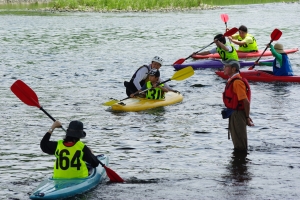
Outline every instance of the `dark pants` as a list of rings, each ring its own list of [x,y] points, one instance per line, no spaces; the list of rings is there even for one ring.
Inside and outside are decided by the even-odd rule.
[[[134,84],[130,82],[124,81],[124,85],[126,88],[126,93],[129,98],[130,94],[134,93],[138,91],[134,85]]]

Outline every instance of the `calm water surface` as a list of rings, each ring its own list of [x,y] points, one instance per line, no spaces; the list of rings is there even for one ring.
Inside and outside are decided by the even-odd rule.
[[[139,66],[149,63],[153,56],[158,55],[165,59],[165,66],[161,68],[162,79],[171,78],[175,71],[170,65],[178,59],[183,58],[209,44],[216,33],[224,32],[225,26],[219,15],[226,12],[229,16],[228,26],[232,27],[244,24],[256,38],[260,49],[264,49],[266,44],[270,41],[270,33],[276,28],[282,30],[283,34],[279,41],[287,48],[299,48],[300,16],[300,3],[231,6],[215,10],[166,13],[73,13],[51,14],[47,16],[5,14],[0,16],[1,93],[0,111],[1,116],[0,125],[1,130],[0,139],[0,199],[28,199],[33,189],[46,177],[51,176],[54,158],[40,151],[39,142],[53,122],[37,108],[25,105],[10,91],[10,87],[16,79],[21,79],[37,93],[40,103],[48,112],[67,126],[70,120],[82,120],[86,128],[87,136],[83,141],[94,150],[96,154],[104,153],[110,156],[110,167],[127,181],[123,184],[104,183],[87,194],[76,196],[76,199],[268,199],[300,199],[299,120],[300,108],[299,94],[300,84],[260,83],[251,83],[253,96],[251,114],[255,127],[248,128],[249,147],[250,151],[246,159],[233,158],[233,144],[227,138],[227,121],[221,118],[220,111],[223,106],[221,95],[225,81],[216,76],[213,70],[197,70],[194,76],[184,81],[173,81],[169,84],[184,95],[184,101],[180,104],[137,113],[116,113],[101,104],[111,98],[122,99],[126,97],[123,81],[128,80]],[[290,55],[295,74],[300,75],[299,53]],[[55,130],[52,140],[61,139],[64,135],[63,131]]]

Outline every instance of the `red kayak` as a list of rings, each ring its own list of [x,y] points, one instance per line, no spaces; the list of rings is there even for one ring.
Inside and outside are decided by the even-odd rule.
[[[256,52],[238,52],[238,57],[241,58],[245,58],[260,57],[263,51],[264,50],[260,50]],[[191,57],[194,59],[202,59],[215,58],[220,59],[220,57],[218,53],[214,53],[216,54],[200,55],[195,55]],[[288,49],[284,50],[287,54],[294,53],[298,51],[298,48],[294,48],[292,49]],[[272,56],[272,55],[271,51],[267,50],[263,55],[264,56]]]
[[[249,81],[268,82],[300,82],[300,76],[274,76],[272,71],[262,70],[247,70],[245,71],[240,71],[241,76],[245,78]],[[224,75],[224,71],[218,71],[214,73],[218,74],[217,75],[224,79],[228,79],[228,75]]]

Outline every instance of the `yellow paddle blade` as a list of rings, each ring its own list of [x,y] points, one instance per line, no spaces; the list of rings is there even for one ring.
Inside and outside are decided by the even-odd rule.
[[[187,66],[189,67],[186,67],[178,71],[172,76],[171,80],[175,80],[180,81],[190,77],[193,75],[194,75],[194,68],[193,70],[192,66]]]
[[[113,100],[103,103],[102,105],[107,106],[111,106],[116,103],[120,101],[118,100],[113,99]]]

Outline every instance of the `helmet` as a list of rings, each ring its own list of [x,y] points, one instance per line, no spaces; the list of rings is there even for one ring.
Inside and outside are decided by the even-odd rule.
[[[161,65],[163,65],[163,59],[157,56],[156,56],[152,59],[152,63],[153,61],[159,63]]]

